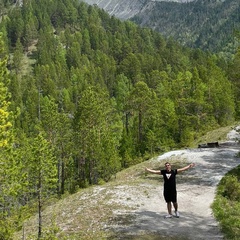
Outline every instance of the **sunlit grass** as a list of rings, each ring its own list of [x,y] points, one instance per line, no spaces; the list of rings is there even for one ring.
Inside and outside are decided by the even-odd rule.
[[[229,132],[235,127],[233,126],[225,126],[227,127],[222,127],[215,130],[210,131],[202,136],[196,139],[191,145],[193,147],[199,146],[197,145],[199,144],[203,144],[209,142],[213,142],[220,141],[218,142],[225,141],[226,141],[226,137]]]

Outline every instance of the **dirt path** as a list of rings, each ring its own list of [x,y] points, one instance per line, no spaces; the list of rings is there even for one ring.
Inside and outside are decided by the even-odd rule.
[[[203,239],[208,240],[215,239],[219,240],[223,238],[218,225],[213,216],[210,206],[214,199],[216,187],[221,178],[231,169],[240,164],[240,160],[236,156],[240,149],[238,143],[234,140],[240,139],[237,131],[233,130],[228,134],[228,141],[221,144],[219,148],[189,149],[169,152],[157,158],[155,161],[159,162],[164,161],[174,156],[187,162],[194,162],[196,167],[178,175],[177,180],[178,201],[179,205],[180,218],[164,219],[167,212],[166,205],[162,195],[162,182],[159,182],[158,178],[152,176],[151,174],[146,176],[146,181],[140,181],[138,185],[128,186],[130,185],[123,185],[116,187],[114,193],[117,201],[127,208],[116,210],[113,221],[106,229],[116,232],[116,239],[163,239],[167,236],[176,237],[173,239],[187,239],[194,240]]]

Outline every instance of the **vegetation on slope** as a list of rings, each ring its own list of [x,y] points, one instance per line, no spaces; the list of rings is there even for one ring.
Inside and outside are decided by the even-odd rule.
[[[225,56],[232,56],[235,52],[238,46],[239,42],[236,36],[236,31],[239,31],[240,27],[239,23],[240,15],[240,9],[238,0],[229,0],[225,1],[211,0],[199,0],[182,3],[159,1],[149,4],[149,7],[132,18],[133,21],[142,26],[150,27],[168,37],[172,36],[172,37],[185,46],[192,47],[219,53],[224,53]]]
[[[29,214],[22,214],[27,208],[37,207],[39,213],[38,230],[38,238],[42,237],[42,210],[47,199],[67,193],[73,193],[84,187],[110,180],[120,170],[143,161],[151,156],[170,149],[190,146],[192,141],[211,129],[230,124],[239,116],[239,107],[238,75],[232,74],[229,82],[230,73],[236,73],[239,67],[237,60],[229,69],[227,63],[217,56],[197,50],[186,49],[172,40],[166,40],[158,33],[146,28],[141,28],[131,22],[122,22],[94,6],[89,6],[76,0],[27,0],[18,5],[19,1],[4,14],[0,23],[0,86],[1,96],[0,109],[1,113],[0,157],[2,174],[0,180],[2,194],[0,200],[1,211],[0,222],[4,223],[0,229],[0,237],[10,239],[14,230],[23,227],[22,223]],[[13,1],[3,1],[5,7]],[[15,220],[8,223],[12,216]]]
[[[215,218],[220,222],[221,228],[227,239],[236,240],[240,238],[240,200],[240,164],[238,167],[232,170],[223,178],[221,180],[219,184],[216,197],[214,202],[212,206]]]
[[[65,195],[62,199],[50,202],[44,211],[44,228],[43,239],[95,239],[140,239],[138,235],[127,238],[127,234],[123,236],[112,232],[112,228],[126,227],[125,232],[129,232],[128,227],[136,221],[133,214],[127,213],[139,208],[139,202],[147,202],[156,195],[156,188],[163,183],[161,178],[156,175],[146,176],[143,169],[147,166],[155,169],[159,169],[159,162],[155,157],[150,160],[136,165],[117,173],[116,179],[113,179],[105,184],[80,190],[76,193],[69,196]],[[235,230],[240,228],[237,221],[239,217],[239,211],[235,211],[233,215],[228,215],[225,209],[225,205],[218,203],[220,214],[224,214],[224,223],[222,224],[223,228],[231,228],[231,233],[234,238],[229,235],[227,239],[238,239],[239,233]],[[36,223],[37,219],[37,215],[33,214],[33,216],[26,221],[24,225],[24,233],[27,238],[35,239],[37,235],[37,228]],[[202,136],[211,142],[217,140],[224,142],[226,138],[226,134],[231,130],[231,125],[214,131],[208,132],[207,136]],[[141,239],[158,240],[162,240],[169,239],[169,236],[164,236],[157,234],[146,234],[142,233]],[[176,168],[186,165],[185,160],[174,156],[168,159]],[[23,235],[22,230],[14,234],[15,239],[21,239]],[[180,236],[177,237],[171,236],[170,240],[182,240],[187,238]],[[224,224],[232,221],[231,218],[235,220],[232,226]],[[234,188],[228,186],[224,187],[229,190]],[[136,201],[140,195],[141,201]],[[178,179],[182,177],[178,176]],[[186,174],[183,179],[187,176]]]

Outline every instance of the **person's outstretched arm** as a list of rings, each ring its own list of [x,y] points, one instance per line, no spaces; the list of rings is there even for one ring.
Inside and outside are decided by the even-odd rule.
[[[159,170],[153,170],[146,167],[145,170],[147,172],[155,174],[159,174],[162,172]]]
[[[190,168],[194,167],[196,165],[193,163],[190,164],[182,168],[176,170],[179,172],[181,172],[189,169]]]

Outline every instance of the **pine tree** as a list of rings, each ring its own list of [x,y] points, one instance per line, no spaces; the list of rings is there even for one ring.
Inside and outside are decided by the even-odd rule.
[[[119,146],[119,137],[122,130],[118,116],[114,113],[111,102],[108,99],[108,94],[104,91],[93,87],[89,87],[82,93],[82,97],[79,103],[78,109],[75,117],[76,145],[77,147],[78,171],[80,182],[86,181],[90,184],[96,184],[100,179],[107,180],[119,169],[120,161],[117,151],[117,147]]]
[[[30,146],[29,145],[30,154],[27,165],[29,180],[28,184],[31,193],[37,196],[38,208],[38,239],[40,239],[42,235],[42,213],[44,201],[47,198],[56,193],[57,185],[57,166],[56,159],[54,156],[53,151],[48,141],[44,138],[42,133],[39,133],[36,137],[29,142]]]
[[[129,97],[129,101],[128,103],[129,109],[133,114],[134,121],[136,122],[135,127],[133,131],[135,138],[135,143],[137,146],[137,152],[140,152],[142,155],[145,151],[146,130],[147,120],[146,122],[147,113],[151,108],[151,106],[153,103],[155,99],[155,95],[152,90],[148,88],[147,84],[141,81],[137,83],[136,84],[134,88],[133,88]]]
[[[11,194],[14,194],[14,181],[13,183],[14,177],[11,175],[14,165],[12,165],[13,161],[11,152],[12,150],[13,139],[12,126],[12,114],[9,108],[11,103],[10,102],[10,95],[8,91],[7,85],[9,82],[9,74],[7,68],[7,60],[5,52],[5,46],[0,33],[0,162],[1,166],[0,171],[0,192],[1,190],[0,201],[1,208],[0,217],[0,239],[11,239],[11,226],[6,218],[7,214],[11,209],[12,201]]]
[[[20,72],[22,68],[23,51],[23,47],[20,41],[20,39],[17,39],[16,46],[13,56],[13,69],[15,72],[17,76]]]

